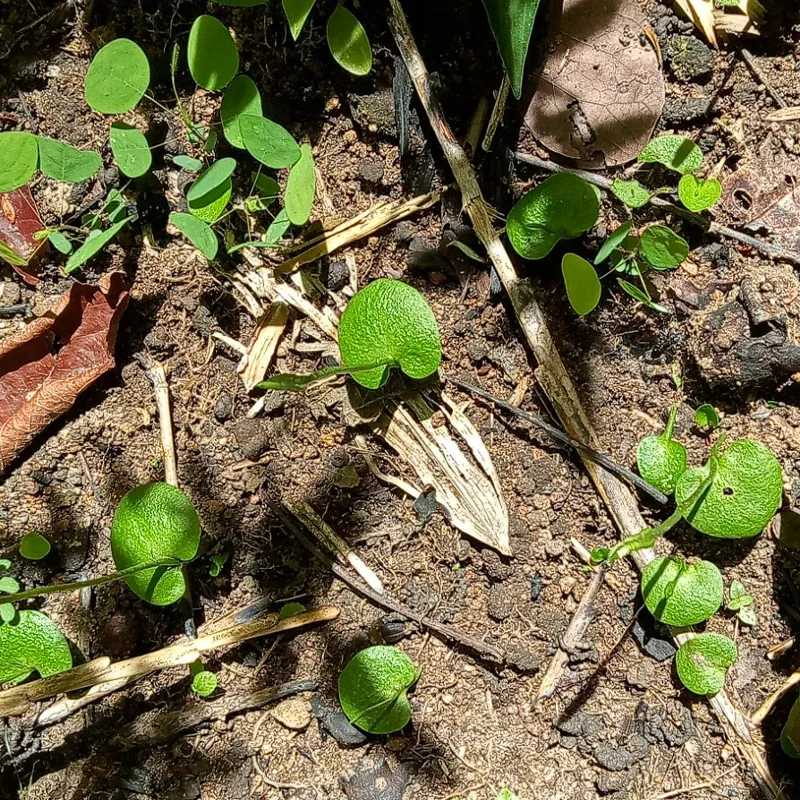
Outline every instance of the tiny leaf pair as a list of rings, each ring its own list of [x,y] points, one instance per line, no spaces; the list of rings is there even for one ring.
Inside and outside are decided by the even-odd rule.
[[[731,583],[729,594],[729,601],[726,606],[727,610],[736,612],[739,619],[742,623],[752,627],[756,625],[757,621],[757,616],[754,607],[754,599],[746,590],[743,584],[739,581],[735,579]]]

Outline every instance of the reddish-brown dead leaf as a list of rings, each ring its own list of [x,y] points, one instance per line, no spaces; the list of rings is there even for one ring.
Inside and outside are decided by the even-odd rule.
[[[33,321],[17,334],[0,341],[0,473],[51,422],[70,409],[79,395],[100,376],[114,366],[113,353],[121,316],[128,303],[128,292],[121,272],[113,272],[103,277],[98,285],[74,284],[57,301],[51,312]]]
[[[46,228],[40,217],[34,200],[28,187],[24,186],[11,192],[0,194],[0,239],[25,260],[30,262],[37,250],[41,253],[47,246],[45,242],[34,240],[33,234]],[[25,267],[11,266],[28,284],[35,285],[39,282],[35,267],[30,263]]]
[[[524,120],[537,139],[551,151],[576,160],[583,166],[597,168],[622,164],[633,160],[648,142],[665,102],[665,88],[658,58],[646,34],[646,21],[636,0],[563,0],[562,9],[552,12],[548,52]]]

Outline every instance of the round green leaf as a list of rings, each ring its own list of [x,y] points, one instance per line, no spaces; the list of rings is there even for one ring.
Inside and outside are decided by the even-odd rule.
[[[133,109],[141,99],[149,86],[150,78],[150,67],[146,55],[138,45],[126,38],[119,38],[104,46],[95,56],[90,66],[85,79],[85,95],[88,105],[97,112],[108,114],[121,114]]]
[[[703,404],[696,410],[695,417],[695,421],[698,426],[713,428],[718,427],[720,422],[719,416],[717,411],[711,404]]]
[[[669,626],[684,627],[701,623],[717,612],[723,602],[723,579],[719,570],[712,562],[704,561],[689,565],[680,558],[660,557],[650,562],[642,572],[641,583],[642,596],[648,609],[656,619]]]
[[[722,191],[721,183],[717,179],[701,180],[692,175],[684,175],[680,180],[678,187],[678,194],[681,201],[690,211],[699,212],[713,207],[721,197]]]
[[[239,122],[241,116],[246,114],[260,117],[262,113],[261,96],[254,82],[248,77],[244,75],[238,75],[230,84],[226,90],[221,104],[220,113],[223,129],[226,138],[231,145],[238,148],[245,148]]]
[[[289,173],[284,199],[286,212],[293,225],[303,225],[308,221],[311,211],[315,194],[316,182],[316,176],[312,151],[310,145],[304,144],[300,147],[301,157],[292,167]]]
[[[212,260],[217,256],[219,242],[216,235],[209,225],[192,214],[173,212],[170,216],[170,220],[208,260]]]
[[[640,208],[647,204],[650,200],[651,194],[642,184],[635,180],[623,180],[618,178],[613,181],[611,188],[611,192],[629,208]]]
[[[187,200],[190,204],[199,205],[204,205],[203,200],[209,195],[215,192],[228,181],[235,170],[237,163],[235,159],[228,157],[215,162],[197,178],[187,192]]]
[[[671,437],[675,417],[671,415],[670,422],[662,435],[645,437],[639,444],[637,450],[637,466],[640,473],[645,480],[666,494],[672,494],[675,490],[678,479],[687,469],[688,461],[686,448]]]
[[[218,682],[216,675],[209,671],[203,670],[196,673],[192,679],[191,688],[194,693],[203,698],[211,696],[217,688]]]
[[[390,646],[373,646],[361,651],[346,665],[339,678],[339,697],[342,708],[351,723],[372,734],[388,734],[402,729],[410,721],[411,711],[406,692],[418,679],[419,673],[411,660],[402,651]]]
[[[782,501],[782,474],[780,464],[771,452],[761,444],[747,439],[733,441],[722,454],[716,457],[717,467],[709,488],[684,516],[691,525],[704,534],[721,538],[745,538],[759,534],[773,517]],[[692,495],[709,475],[710,464],[688,470],[678,480],[675,493],[676,501],[680,506],[688,502]]]
[[[351,299],[342,315],[339,327],[339,346],[343,365],[349,367],[377,364],[382,366],[352,374],[359,384],[371,389],[379,388],[387,380],[390,366],[399,366],[407,376],[417,379],[427,378],[437,370],[441,361],[441,344],[439,331],[433,312],[417,290],[401,281],[381,278],[369,284]]]
[[[207,194],[200,197],[193,201],[187,198],[187,205],[191,214],[204,222],[211,224],[217,221],[228,204],[232,195],[232,182],[229,178],[215,189]]]
[[[116,511],[112,524],[111,537],[112,553],[117,569],[121,571],[137,565],[164,558],[172,558],[185,562],[195,558],[199,544],[201,531],[199,519],[192,503],[182,491],[166,483],[156,482],[137,487],[126,494]],[[181,567],[158,567],[133,574],[125,579],[130,588],[139,596],[155,605],[167,605],[175,602],[183,596],[186,586]]]
[[[35,173],[39,155],[38,150],[37,139],[33,134],[26,132],[5,132],[0,134],[0,192],[9,192],[28,183]]]
[[[298,39],[306,20],[316,1],[317,0],[282,0],[283,7],[290,29],[292,36],[295,41]]]
[[[296,163],[301,157],[301,150],[297,143],[290,133],[280,125],[260,116],[248,114],[242,114],[239,119],[240,130],[244,146],[251,155],[267,167],[276,169],[290,167]]]
[[[660,163],[666,167],[683,175],[697,170],[702,163],[702,151],[695,143],[683,136],[667,134],[652,140],[641,152],[638,158],[638,162],[651,163]]]
[[[335,60],[346,70],[358,76],[363,76],[370,72],[372,64],[372,55],[369,40],[365,30],[356,17],[347,9],[339,3],[329,19],[327,26],[327,39],[330,50]]]
[[[569,301],[575,311],[582,316],[591,312],[599,302],[602,290],[602,286],[596,271],[588,261],[573,253],[566,253],[562,260],[562,272]]]
[[[0,683],[18,683],[24,680],[35,670],[44,678],[72,668],[72,657],[69,645],[58,625],[48,618],[45,614],[31,610],[21,610],[12,622],[3,622],[0,626]]]
[[[20,555],[24,558],[31,560],[40,560],[47,556],[51,549],[51,544],[46,538],[37,533],[30,533],[23,536],[20,542],[19,547]]]
[[[557,173],[544,181],[521,198],[510,211],[507,221],[507,234],[514,248],[522,257],[529,259],[540,259],[546,256],[559,240],[574,238],[593,227],[599,215],[599,202],[596,190],[582,179],[569,173]]]
[[[43,174],[53,179],[71,183],[79,183],[92,177],[102,166],[102,159],[98,153],[91,151],[82,151],[66,143],[53,139],[42,137],[36,137],[39,151],[39,167]]]
[[[179,154],[172,158],[172,162],[184,170],[191,172],[198,172],[202,170],[203,166],[203,162],[200,160],[185,154]]]
[[[143,175],[150,169],[152,162],[152,154],[148,143],[143,133],[136,128],[122,122],[114,122],[110,129],[110,144],[113,156],[121,172],[129,178],[137,178]]]
[[[689,253],[689,247],[686,241],[667,227],[662,225],[653,225],[643,231],[640,238],[640,255],[653,267],[660,270],[679,266],[687,257]]]
[[[215,17],[208,15],[201,15],[195,19],[190,31],[187,49],[187,57],[191,75],[197,84],[210,91],[217,91],[229,84],[239,70],[239,56],[237,47],[228,29]]]
[[[675,658],[677,673],[683,685],[695,694],[712,696],[721,691],[724,686],[728,668],[737,660],[738,652],[735,643],[726,636],[713,633],[703,633],[694,637],[680,646]]]

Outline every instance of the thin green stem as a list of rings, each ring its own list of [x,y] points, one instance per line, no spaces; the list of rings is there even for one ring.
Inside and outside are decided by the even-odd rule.
[[[679,411],[679,406],[676,404],[671,407],[669,416],[663,436],[664,441],[668,441],[672,439],[672,435]]]
[[[167,113],[171,113],[171,109],[165,106],[149,94],[145,93],[144,98],[148,100],[154,104]]]
[[[6,595],[0,595],[0,603],[16,603],[36,597],[50,594],[67,592],[89,587],[102,585],[129,577],[139,572],[160,567],[175,567],[182,563],[176,559],[168,558],[133,566],[123,570],[95,578],[63,584],[55,584]]]

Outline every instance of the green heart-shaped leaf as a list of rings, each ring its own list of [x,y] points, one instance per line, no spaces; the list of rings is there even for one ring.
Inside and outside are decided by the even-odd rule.
[[[152,154],[147,140],[141,131],[125,123],[117,121],[112,124],[110,130],[110,144],[113,156],[121,172],[129,178],[137,178],[145,174],[150,169],[152,162]]]
[[[137,487],[126,494],[118,507],[113,520],[111,534],[111,547],[115,565],[119,571],[160,559],[172,558],[186,563],[195,557],[200,542],[201,528],[199,519],[192,503],[182,491],[166,483],[156,482]],[[140,571],[126,578],[126,582],[135,593],[153,605],[168,605],[180,599],[187,589],[181,567],[159,567]]]
[[[201,15],[195,19],[190,31],[187,49],[187,60],[192,77],[198,85],[210,91],[217,91],[229,84],[239,70],[239,56],[237,47],[228,29],[215,17],[208,15]]]
[[[653,267],[659,270],[677,267],[687,258],[689,251],[688,243],[684,239],[667,227],[662,225],[652,225],[643,231],[640,238],[640,255]]]
[[[356,367],[373,364],[386,364],[352,374],[355,380],[366,388],[377,389],[385,383],[391,366],[399,366],[404,373],[414,379],[425,379],[437,370],[441,361],[441,340],[436,320],[431,309],[417,290],[402,281],[381,278],[369,284],[351,299],[342,315],[339,327],[339,345],[343,366]]]
[[[683,685],[695,694],[713,696],[723,689],[728,668],[735,662],[738,656],[736,645],[728,637],[713,633],[701,633],[680,646],[675,658],[676,670]]]
[[[681,201],[690,211],[699,212],[713,207],[721,197],[722,191],[721,183],[717,179],[701,180],[692,175],[684,175],[680,180],[678,187],[678,194]]]
[[[671,437],[673,431],[678,409],[674,407],[670,415],[665,431],[658,437],[652,436],[645,437],[639,444],[637,450],[637,466],[640,473],[645,480],[666,494],[672,494],[675,490],[678,479],[686,471],[688,463],[686,448]]]
[[[98,153],[91,151],[82,151],[70,145],[60,141],[43,137],[37,137],[39,153],[39,166],[43,174],[53,179],[71,183],[79,183],[92,177],[102,166],[102,159]]]
[[[388,734],[402,729],[410,720],[411,710],[406,693],[419,677],[419,673],[411,660],[402,651],[390,646],[373,646],[361,651],[346,665],[339,678],[339,697],[342,708],[351,723],[372,734]]]
[[[347,71],[358,76],[363,76],[370,72],[372,64],[372,56],[370,44],[366,31],[353,13],[339,3],[329,18],[326,31],[329,48],[335,60]]]
[[[782,501],[782,474],[780,464],[771,452],[761,444],[747,439],[740,439],[731,443],[721,455],[711,457],[716,459],[716,468],[709,487],[698,501],[684,515],[686,520],[701,533],[720,538],[745,538],[759,534],[773,517]],[[678,481],[675,493],[676,501],[680,507],[689,501],[692,495],[709,476],[712,467],[710,463],[702,467],[686,470]]]
[[[549,253],[558,241],[577,237],[594,226],[599,214],[599,202],[596,190],[582,179],[570,173],[558,173],[549,177],[522,197],[510,211],[507,221],[507,234],[515,250],[523,257],[529,259],[541,259]]]
[[[250,78],[244,75],[238,75],[227,88],[220,107],[220,115],[225,136],[228,141],[232,146],[243,149],[245,146],[240,127],[240,118],[245,114],[260,117],[262,113],[262,102],[258,88]]]
[[[660,163],[666,167],[683,175],[697,170],[702,163],[703,156],[701,150],[694,142],[687,138],[679,135],[666,134],[653,139],[639,154],[638,161],[646,163],[651,162]]]
[[[719,570],[712,562],[704,561],[689,565],[680,558],[670,557],[660,557],[650,562],[642,572],[641,583],[642,596],[647,607],[656,619],[667,625],[682,627],[698,624],[710,618],[723,604],[723,579]]]
[[[574,310],[580,315],[585,315],[591,312],[598,304],[601,296],[602,286],[596,271],[588,261],[573,253],[566,253],[562,260],[562,273],[566,288],[568,299]]]
[[[651,196],[651,192],[645,188],[642,184],[635,180],[624,180],[616,178],[613,182],[611,188],[612,193],[629,208],[638,208],[642,207],[648,203]]]
[[[0,623],[0,683],[18,683],[26,679],[34,670],[44,678],[72,668],[72,657],[69,645],[58,625],[41,612],[30,610],[21,610],[12,621]]]
[[[35,173],[39,156],[37,139],[33,134],[26,132],[5,132],[0,134],[0,192],[10,192],[28,183]],[[23,259],[22,266],[26,263]]]
[[[125,38],[119,38],[110,42],[97,53],[91,63],[85,79],[85,95],[88,105],[95,111],[106,114],[121,114],[133,109],[143,97],[150,83],[150,68],[148,60],[142,49],[134,42]]]

